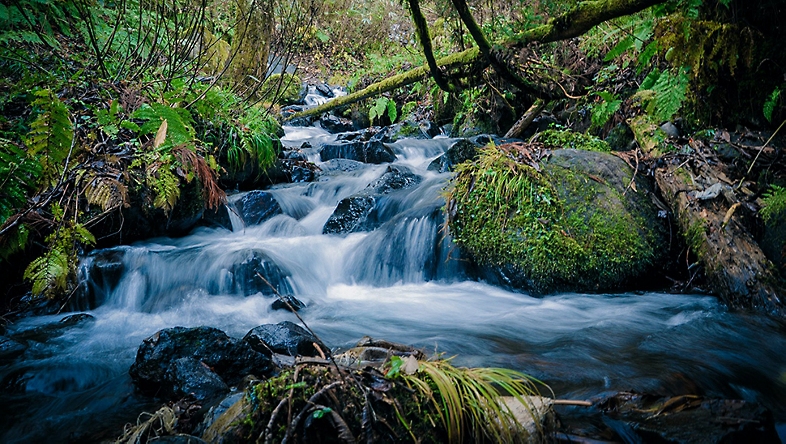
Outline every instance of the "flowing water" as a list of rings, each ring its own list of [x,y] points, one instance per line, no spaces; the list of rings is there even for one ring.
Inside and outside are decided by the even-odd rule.
[[[350,347],[364,335],[409,344],[455,357],[456,364],[475,366],[502,366],[526,372],[548,383],[558,396],[579,399],[625,390],[677,394],[692,393],[760,402],[774,411],[778,422],[786,423],[786,327],[764,316],[728,312],[712,297],[656,293],[634,294],[562,294],[536,298],[469,279],[465,266],[442,229],[441,194],[449,175],[425,171],[429,162],[447,148],[447,138],[427,141],[405,140],[394,145],[401,163],[424,177],[419,186],[380,198],[377,218],[380,226],[371,232],[323,236],[322,228],[340,200],[361,190],[387,170],[385,165],[355,165],[336,169],[336,162],[321,164],[324,171],[318,182],[280,186],[271,191],[285,212],[257,226],[244,227],[236,220],[234,230],[200,228],[184,239],[161,238],[114,249],[124,262],[122,278],[93,302],[74,300],[73,305],[96,318],[69,328],[50,328],[65,315],[32,317],[11,326],[8,333],[29,343],[25,355],[0,369],[0,442],[90,442],[136,418],[138,411],[155,411],[156,403],[135,394],[127,372],[140,341],[160,329],[175,326],[215,326],[238,338],[257,325],[297,319],[289,312],[271,310],[272,294],[250,293],[232,283],[232,266],[258,251],[284,271],[283,287],[308,305],[300,314],[324,342],[337,349]],[[314,147],[333,137],[316,128],[288,128],[285,145],[296,147],[309,140]]]

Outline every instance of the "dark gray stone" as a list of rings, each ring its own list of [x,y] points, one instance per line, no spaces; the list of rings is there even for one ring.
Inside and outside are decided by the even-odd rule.
[[[447,151],[429,164],[428,169],[429,171],[445,172],[452,171],[455,166],[466,161],[475,159],[478,154],[479,145],[467,139],[459,139],[449,147]]]
[[[610,148],[615,151],[627,151],[632,150],[635,146],[635,140],[633,132],[627,124],[622,123],[615,126],[604,140],[608,143]]]
[[[295,297],[291,295],[279,296],[271,305],[271,309],[275,310],[299,311],[307,306]]]
[[[227,384],[232,385],[237,383],[249,373],[262,377],[269,376],[275,371],[270,355],[264,349],[260,352],[253,349],[245,342],[230,337],[220,330],[209,327],[197,327],[193,328],[175,327],[159,331],[143,341],[137,352],[136,358],[129,371],[130,376],[137,387],[145,393],[156,394],[167,387],[167,373],[172,363],[181,358],[192,358],[203,363],[209,367]]]
[[[204,363],[191,357],[182,357],[171,362],[165,373],[162,388],[163,392],[176,399],[191,395],[199,401],[206,402],[217,399],[229,392],[229,388],[223,380]]]
[[[267,324],[256,327],[247,333],[243,340],[247,343],[255,350],[262,352],[266,351],[293,356],[318,356],[319,353],[313,344],[317,344],[324,352],[328,350],[321,341],[303,328],[289,321],[285,321],[277,324]]]
[[[91,315],[86,313],[80,313],[67,316],[61,319],[58,323],[63,327],[70,327],[91,322],[95,322],[95,318]]]
[[[207,444],[205,441],[197,437],[185,434],[178,434],[174,435],[171,435],[155,437],[148,440],[147,442],[151,444]]]
[[[240,216],[246,225],[257,225],[283,212],[279,204],[275,199],[272,194],[259,190],[249,192],[236,202],[235,205]]]
[[[385,173],[379,178],[371,183],[362,192],[341,200],[323,228],[323,234],[342,234],[373,229],[383,222],[374,216],[374,210],[381,196],[403,189],[409,188],[420,183],[423,179],[404,166],[393,165],[388,167]]]
[[[320,126],[328,132],[333,134],[352,131],[354,130],[354,126],[351,120],[341,118],[331,114],[325,114],[320,118],[319,122]]]
[[[228,209],[226,205],[218,205],[217,207],[212,209],[208,208],[204,210],[202,223],[207,226],[211,227],[224,228],[232,231],[232,225]]]
[[[349,159],[367,163],[379,164],[392,162],[397,158],[392,149],[383,143],[378,141],[371,141],[369,142],[357,142],[326,144],[319,151],[320,157],[322,161],[339,158]]]
[[[289,294],[293,291],[287,280],[287,278],[290,274],[273,261],[267,254],[259,250],[249,250],[245,253],[246,259],[233,265],[230,271],[232,272],[234,287],[241,293],[246,296],[258,293],[266,295],[283,294]],[[264,282],[259,276],[265,279]]]

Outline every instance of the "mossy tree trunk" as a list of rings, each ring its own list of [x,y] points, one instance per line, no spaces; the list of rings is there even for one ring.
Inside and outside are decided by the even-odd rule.
[[[272,0],[236,0],[236,6],[238,21],[231,48],[231,58],[228,70],[229,77],[235,90],[242,95],[247,96],[259,89],[266,76],[272,31]]]
[[[547,23],[519,35],[515,39],[500,46],[493,46],[479,33],[481,48],[475,47],[437,60],[431,63],[441,69],[463,68],[466,72],[468,67],[495,65],[492,60],[496,61],[496,69],[507,69],[502,62],[497,61],[495,54],[503,53],[506,47],[518,46],[536,42],[546,43],[576,37],[586,32],[594,26],[614,18],[635,13],[656,4],[662,3],[666,0],[598,0],[581,2],[569,11],[548,21]],[[427,65],[387,78],[364,89],[313,108],[294,114],[291,118],[296,118],[313,116],[409,85],[430,76],[434,77],[434,70]],[[420,29],[421,39],[428,36]],[[500,72],[504,75],[509,76],[509,72]],[[409,2],[417,5],[417,1],[413,0]]]

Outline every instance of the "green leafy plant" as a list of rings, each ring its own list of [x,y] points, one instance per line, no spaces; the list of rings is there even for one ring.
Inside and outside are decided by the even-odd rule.
[[[591,113],[592,129],[601,129],[619,108],[622,102],[621,100],[611,93],[604,91],[599,91],[597,94],[602,101],[597,103],[593,104]]]
[[[768,223],[778,216],[786,214],[786,187],[776,185],[772,185],[768,191],[764,193],[762,200],[763,204],[759,212],[760,215],[765,222]]]
[[[685,101],[689,83],[688,68],[660,72],[658,69],[652,70],[644,80],[635,96],[641,100],[647,113],[661,122],[669,120],[680,110]]]
[[[385,116],[387,116],[391,123],[395,123],[397,117],[398,117],[396,105],[395,101],[383,96],[379,96],[369,110],[369,118],[373,125],[375,120],[379,122]]]
[[[68,109],[58,97],[47,88],[34,93],[35,99],[32,104],[40,113],[30,126],[30,130],[25,140],[29,155],[40,159],[42,167],[42,177],[45,185],[54,185],[66,166],[64,162],[72,153],[73,129]]]
[[[763,105],[763,113],[766,119],[770,122],[772,122],[772,116],[775,109],[779,101],[781,95],[781,91],[780,87],[776,87],[773,91],[765,101]]]
[[[76,278],[77,253],[83,245],[95,245],[95,238],[82,224],[64,220],[64,214],[60,206],[55,204],[52,208],[54,213],[54,220],[60,224],[57,230],[47,236],[45,240],[48,245],[48,250],[41,256],[30,263],[24,273],[24,278],[32,282],[32,291],[34,295],[43,295],[49,297],[53,297],[67,290],[69,286]]]

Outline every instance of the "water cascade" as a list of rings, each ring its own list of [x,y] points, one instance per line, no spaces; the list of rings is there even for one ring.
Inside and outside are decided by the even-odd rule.
[[[448,147],[449,139],[403,140],[393,144],[398,158],[394,164],[419,175],[419,184],[380,196],[362,228],[348,234],[323,234],[323,228],[342,199],[361,193],[389,167],[342,160],[317,162],[323,171],[316,182],[281,185],[269,190],[284,212],[258,225],[245,226],[235,217],[232,230],[202,227],[179,239],[160,238],[93,253],[82,261],[89,297],[69,302],[72,309],[89,313],[95,318],[64,327],[57,324],[65,315],[31,317],[9,327],[8,336],[25,340],[30,347],[22,357],[0,368],[0,442],[91,442],[135,419],[138,412],[157,408],[155,402],[135,394],[127,372],[141,341],[163,327],[208,325],[239,338],[256,325],[297,319],[289,312],[271,310],[274,291],[245,270],[250,264],[262,271],[278,292],[293,295],[308,305],[300,314],[325,343],[337,349],[350,347],[365,334],[456,357],[455,364],[474,366],[502,366],[524,371],[548,383],[560,397],[583,398],[623,390],[679,394],[687,392],[759,402],[773,410],[779,423],[786,422],[786,336],[783,325],[763,316],[728,312],[713,297],[663,294],[560,294],[537,298],[474,280],[443,226],[441,193],[450,176],[426,170],[427,165]],[[304,148],[310,160],[319,161],[316,147],[334,137],[317,128],[287,128],[285,146],[300,147],[305,141],[315,148]],[[109,258],[114,268],[98,267],[95,262]]]

